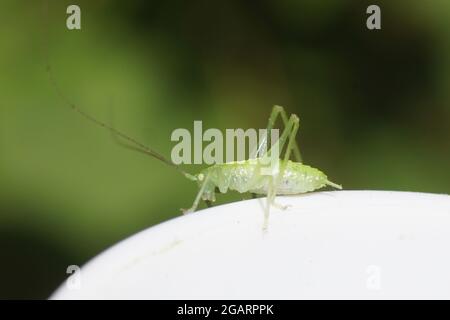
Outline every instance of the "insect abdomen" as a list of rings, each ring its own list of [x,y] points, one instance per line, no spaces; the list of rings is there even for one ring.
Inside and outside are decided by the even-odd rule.
[[[304,193],[316,190],[321,188],[327,185],[328,180],[326,175],[318,169],[299,163],[288,161],[283,177],[278,184],[276,193],[279,195],[286,195]]]

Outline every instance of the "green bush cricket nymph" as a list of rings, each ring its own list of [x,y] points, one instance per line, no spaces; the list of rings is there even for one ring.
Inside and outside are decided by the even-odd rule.
[[[267,128],[268,134],[272,130],[278,117],[281,117],[284,127],[281,135],[278,140],[273,143],[271,147],[262,154],[258,153],[259,157],[241,161],[228,162],[213,165],[204,169],[199,173],[194,175],[186,172],[177,165],[157,152],[113,127],[97,119],[80,109],[66,98],[62,93],[53,77],[50,67],[48,65],[47,70],[52,83],[60,97],[75,111],[91,122],[110,131],[117,140],[121,144],[128,148],[141,152],[157,159],[173,167],[188,179],[198,183],[199,189],[191,208],[182,211],[186,213],[194,212],[202,199],[207,203],[215,202],[215,192],[225,193],[230,190],[242,193],[250,193],[254,195],[262,195],[267,197],[264,213],[263,229],[267,230],[270,207],[275,206],[283,209],[287,208],[274,202],[277,195],[295,195],[310,192],[329,185],[340,190],[341,186],[330,181],[324,173],[317,169],[303,164],[298,144],[295,140],[299,125],[299,118],[293,113],[289,118],[282,106],[274,106],[268,121]],[[267,163],[267,158],[273,155],[272,151],[276,149],[277,169],[272,174],[262,173],[263,163]],[[258,145],[258,151],[267,149],[268,136]],[[283,157],[279,157],[284,148],[285,149]],[[293,154],[295,162],[290,159]]]

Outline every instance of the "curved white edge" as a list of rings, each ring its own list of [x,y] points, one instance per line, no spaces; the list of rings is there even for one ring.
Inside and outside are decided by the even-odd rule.
[[[268,233],[262,231],[264,198],[236,202],[203,210],[173,219],[142,231],[122,241],[95,257],[62,284],[49,299],[439,299],[450,299],[450,196],[446,195],[406,192],[370,191],[334,191],[312,193],[299,196],[277,197],[277,202],[290,207],[286,210],[271,208]]]

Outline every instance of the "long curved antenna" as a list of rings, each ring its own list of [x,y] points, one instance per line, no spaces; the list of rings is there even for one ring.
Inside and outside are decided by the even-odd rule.
[[[145,154],[157,159],[170,166],[173,167],[187,178],[193,181],[198,180],[195,176],[188,173],[184,171],[177,165],[172,162],[154,150],[153,150],[140,142],[124,133],[109,125],[95,118],[89,114],[80,109],[65,96],[55,80],[50,64],[47,62],[46,70],[49,76],[50,81],[55,90],[62,100],[73,110],[78,113],[86,119],[91,122],[110,131],[115,137],[120,137],[132,144],[130,145],[125,145],[126,147],[131,149]]]

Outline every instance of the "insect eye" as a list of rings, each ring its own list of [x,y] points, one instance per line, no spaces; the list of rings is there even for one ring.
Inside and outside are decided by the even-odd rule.
[[[204,175],[200,173],[198,176],[198,180],[201,181],[204,179]]]

